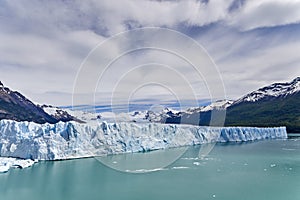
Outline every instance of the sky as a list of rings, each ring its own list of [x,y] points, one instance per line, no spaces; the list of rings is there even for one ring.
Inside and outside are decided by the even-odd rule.
[[[276,82],[290,81],[300,75],[300,0],[173,0],[124,0],[120,1],[102,0],[54,0],[50,1],[42,0],[19,1],[15,0],[0,0],[0,80],[7,86],[22,93],[34,102],[59,106],[78,105],[95,103],[104,105],[113,102],[117,104],[137,102],[156,104],[168,103],[181,100],[187,104],[195,99],[199,101],[219,98],[236,99],[263,86]],[[192,65],[171,50],[177,49],[187,57],[203,60],[200,76]],[[141,49],[124,54],[125,49],[134,49],[154,45],[152,49]],[[203,48],[197,50],[188,45],[192,40]],[[111,60],[115,61],[106,69],[107,63]],[[160,31],[151,34],[153,28]],[[158,47],[164,45],[164,50]],[[216,90],[219,95],[213,95]]]

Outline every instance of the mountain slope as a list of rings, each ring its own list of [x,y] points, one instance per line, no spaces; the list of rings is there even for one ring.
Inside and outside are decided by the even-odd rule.
[[[225,117],[226,112],[223,112],[234,102],[231,100],[222,100],[211,103],[210,105],[209,105],[196,108],[190,108],[185,111],[179,112],[169,116],[169,117],[165,118],[165,123],[173,123],[178,124],[176,123],[188,124],[204,126],[208,126],[210,125],[214,126],[218,126],[223,123],[223,120]],[[214,114],[214,119],[213,121],[211,120],[212,114],[212,110]]]
[[[269,100],[277,98],[282,98],[296,93],[300,91],[300,77],[296,77],[293,81],[284,83],[275,83],[271,85],[264,87],[252,92],[233,102],[233,105],[238,104],[244,102],[255,102],[261,100]]]
[[[47,113],[40,107],[36,105],[28,99],[18,92],[10,90],[7,86],[6,88],[0,81],[0,120],[5,119],[9,119],[17,121],[30,121],[38,123],[56,123],[59,121],[70,121],[75,119],[77,119],[69,115],[57,116],[53,115],[53,116]]]
[[[294,133],[300,132],[300,117],[299,112],[300,114],[299,105],[296,109],[293,104],[299,103],[300,99],[300,94],[296,94],[288,97],[285,99],[278,99],[270,101],[266,101],[258,103],[244,103],[240,105],[232,107],[227,111],[225,126],[235,126],[237,125],[242,126],[256,126],[260,127],[271,126],[286,126],[289,133]]]
[[[225,100],[219,100],[211,103],[211,104],[204,106],[199,107],[189,108],[184,112],[186,113],[190,113],[201,112],[205,112],[215,110],[224,110],[230,106],[231,106],[234,101],[233,100],[229,100],[223,99]]]
[[[247,95],[238,100],[231,105],[227,110],[225,125],[228,126],[232,126],[236,125],[243,126],[286,126],[288,132],[300,132],[300,83],[300,79],[299,77],[288,83],[277,83],[267,87],[262,88]]]
[[[76,121],[82,123],[85,121],[79,119],[77,116],[75,117],[69,113],[71,111],[67,111],[63,109],[49,105],[41,105],[43,106],[37,105],[41,108],[48,114],[54,118],[58,121],[66,122],[71,121]]]
[[[212,111],[218,112],[218,110],[227,109],[226,113],[225,126],[254,126],[263,127],[286,126],[289,133],[300,132],[300,76],[292,81],[287,83],[277,83],[261,88],[256,91],[252,92],[233,102],[229,102],[220,107],[214,107],[211,109],[202,109],[201,107],[197,109],[189,109],[185,112],[178,113],[179,115],[170,117],[166,119],[166,123],[180,123],[204,125],[209,125],[210,123]]]

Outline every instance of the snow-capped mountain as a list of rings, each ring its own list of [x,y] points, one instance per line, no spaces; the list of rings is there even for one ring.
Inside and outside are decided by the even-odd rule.
[[[6,87],[0,82],[0,119],[10,119],[18,121],[33,121],[39,123],[43,123],[47,122],[52,123],[56,123],[57,121],[56,119],[44,112],[44,110],[37,106],[32,102],[17,91],[13,91]]]
[[[75,116],[71,114],[70,113],[69,109],[68,111],[51,105],[41,105],[43,106],[38,106],[40,107],[48,114],[54,118],[59,121],[68,122],[66,121],[70,121],[85,122],[77,117],[73,117]]]
[[[208,125],[210,120],[211,115],[210,114],[212,110],[227,110],[228,114],[227,115],[229,124],[236,125],[242,125],[244,124],[237,121],[237,116],[243,112],[232,114],[234,110],[244,107],[243,103],[250,102],[259,104],[262,100],[270,100],[278,98],[284,98],[299,92],[300,88],[300,79],[299,77],[288,83],[276,83],[259,89],[235,101],[231,100],[219,100],[205,106],[190,108],[184,111],[178,111],[168,108],[164,108],[161,110],[155,110],[135,111],[127,113],[114,113],[110,112],[98,113],[91,113],[79,111],[74,111],[70,110],[64,111],[51,108],[43,108],[46,112],[52,116],[61,116],[62,113],[69,113],[82,121],[89,122],[89,123],[94,122],[98,123],[102,121],[113,122],[117,121],[120,122],[134,122],[141,123],[146,122],[169,123],[189,123],[203,125]],[[252,110],[246,109],[248,113],[253,113],[255,109]],[[252,118],[250,114],[248,117],[244,116],[244,120]],[[201,112],[200,119],[196,119],[198,117]],[[297,108],[297,105],[293,107]],[[261,125],[256,123],[254,124]],[[296,113],[297,109],[295,109]]]
[[[16,91],[13,91],[7,87],[5,87],[0,81],[0,119],[9,119],[17,121],[30,121],[38,123],[56,123],[60,121],[65,121],[63,122],[72,121],[76,121],[81,122],[78,120],[74,117],[65,111],[54,107],[45,105],[41,106],[35,104],[20,93]]]
[[[261,127],[278,126],[286,126],[289,133],[300,132],[300,118],[299,120],[300,112],[300,76],[292,81],[287,83],[277,83],[261,88],[256,91],[250,93],[235,101],[219,101],[207,106],[196,108],[191,108],[186,111],[179,113],[178,116],[170,117],[166,119],[166,123],[186,123],[191,124],[206,125],[210,124],[212,110],[219,110],[226,109],[226,113],[225,126],[257,126]]]
[[[129,112],[113,113],[115,112],[108,111],[96,113],[94,112],[89,112],[80,110],[76,110],[64,109],[63,110],[81,120],[85,122],[92,123],[97,122],[97,123],[105,121],[108,122],[135,122],[139,123],[152,122],[164,122],[164,119],[178,114],[180,112],[172,109],[170,108],[165,107],[160,110],[159,109],[155,110],[137,110]],[[49,108],[45,109],[45,111],[50,114],[56,113],[56,110],[50,110],[54,108],[50,108],[48,112]]]
[[[104,121],[109,121],[109,122],[114,120],[126,122],[149,122],[164,123],[168,120],[167,119],[180,117],[183,115],[202,112],[207,112],[215,109],[216,110],[223,110],[230,106],[231,105],[233,101],[231,100],[222,100],[214,102],[212,104],[205,106],[200,107],[188,108],[187,110],[181,111],[175,110],[171,108],[166,107],[161,110],[157,110],[155,111],[151,110],[139,111],[135,111],[127,113],[119,113],[119,114],[107,112],[99,114],[101,120]]]
[[[67,110],[64,110],[50,106],[41,106],[45,111],[52,116],[56,117],[59,116],[63,118],[64,115],[70,114],[74,116],[78,119],[82,121],[89,122],[98,120],[111,122],[116,120],[126,122],[155,122],[164,123],[171,118],[176,118],[195,113],[199,113],[208,112],[214,110],[224,110],[228,108],[232,105],[238,104],[242,102],[254,102],[259,100],[268,98],[273,97],[285,96],[296,92],[300,90],[300,76],[289,83],[276,83],[253,92],[235,101],[233,100],[218,100],[206,106],[188,108],[187,110],[183,111],[179,111],[169,108],[164,108],[160,111],[144,110],[146,111],[135,111],[127,113],[119,113],[105,112],[96,114],[87,112]]]
[[[226,120],[225,124],[232,125],[246,125],[267,126],[272,120],[269,118],[278,119],[285,118],[280,121],[280,125],[284,125],[288,127],[288,131],[296,131],[300,129],[299,124],[295,119],[294,115],[299,115],[299,112],[300,76],[292,81],[287,83],[275,83],[269,86],[264,87],[246,95],[236,101],[228,100],[221,100],[214,102],[209,105],[195,108],[190,108],[184,111],[178,111],[168,108],[162,108],[162,110],[155,110],[135,111],[127,113],[114,113],[110,112],[96,113],[90,113],[85,111],[64,109],[46,105],[40,106],[36,105],[19,93],[12,91],[0,82],[0,119],[10,119],[18,121],[31,121],[39,123],[56,123],[59,121],[72,121],[93,123],[97,123],[105,121],[110,122],[133,122],[142,123],[146,122],[169,123],[186,123],[202,125],[208,125],[211,117],[211,110],[227,110]],[[253,118],[257,119],[264,115],[264,113],[270,113],[263,119],[254,123]],[[294,113],[293,115],[285,116],[285,113]],[[275,113],[280,113],[280,115],[274,118]],[[277,110],[278,105],[281,105],[280,110]],[[251,104],[250,108],[246,103]],[[275,126],[275,122],[270,125]],[[257,113],[262,110],[263,113]]]
[[[157,112],[153,111],[150,110],[146,112],[146,114],[144,118],[145,119],[151,122],[159,122],[163,123],[165,122],[167,118],[171,117],[176,116],[181,112],[170,108],[168,108],[166,107],[161,110],[162,111]]]
[[[267,100],[272,98],[283,97],[296,93],[300,91],[300,77],[296,77],[293,81],[284,83],[275,83],[271,85],[264,87],[250,93],[235,101],[233,104],[238,104],[242,102],[255,102],[259,100],[263,100],[263,99]]]
[[[188,108],[186,111],[186,113],[203,112],[205,112],[215,110],[224,110],[228,108],[234,101],[232,100],[228,100],[224,99],[226,100],[218,100],[206,106],[199,107],[193,108]]]
[[[287,127],[287,131],[291,133],[295,133],[300,132],[300,87],[300,77],[296,77],[293,81],[285,83],[275,83],[269,86],[264,87],[257,90],[239,99],[232,104],[228,109],[226,114],[226,118],[225,125],[234,126],[234,125],[253,126],[273,126],[278,125]]]
[[[110,112],[92,113],[79,111],[65,110],[70,114],[83,121],[91,123],[104,121],[109,122],[116,122],[114,121],[123,122],[132,122],[143,123],[147,122],[166,123],[167,120],[171,118],[175,118],[194,113],[207,112],[213,110],[224,110],[232,104],[233,100],[222,100],[211,103],[211,104],[206,106],[190,108],[186,110],[182,111],[175,110],[171,108],[165,107],[160,110],[159,109],[153,110],[138,110],[126,113],[116,113]],[[44,110],[52,115],[54,111],[50,111]]]

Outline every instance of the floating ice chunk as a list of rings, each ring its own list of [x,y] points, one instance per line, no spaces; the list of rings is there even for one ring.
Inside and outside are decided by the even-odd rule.
[[[271,164],[270,166],[271,168],[276,167],[276,164]]]
[[[172,167],[172,169],[189,169],[189,167],[183,166],[180,166],[176,167]]]
[[[4,157],[0,157],[0,173],[6,172],[9,171],[10,168],[26,168],[31,166],[37,161],[35,161],[28,159],[26,160],[22,159],[10,158]]]
[[[0,165],[0,173],[4,173],[9,171],[10,167],[7,165]]]
[[[14,166],[21,168],[27,168],[31,166],[36,162],[34,161],[29,159],[25,160],[23,160],[19,159],[21,160],[17,160],[13,163],[13,167]]]
[[[155,172],[159,171],[168,170],[164,168],[155,168],[153,169],[144,169],[130,170],[126,170],[126,172],[133,173],[144,173]]]

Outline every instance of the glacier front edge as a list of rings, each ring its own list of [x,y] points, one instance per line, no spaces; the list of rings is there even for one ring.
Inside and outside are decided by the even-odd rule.
[[[109,123],[103,122],[96,125],[82,124],[75,122],[60,122],[56,124],[37,124],[33,122],[18,122],[10,120],[0,120],[0,156],[28,159],[49,160],[55,160],[97,156],[122,153],[137,152],[141,152],[153,150],[217,142],[231,142],[250,141],[271,138],[279,138],[283,139],[287,138],[286,127],[263,128],[249,127],[208,127],[187,125],[148,123]]]

